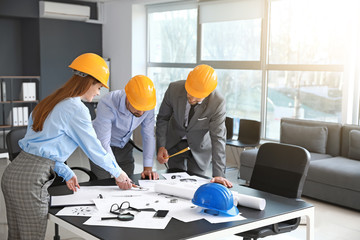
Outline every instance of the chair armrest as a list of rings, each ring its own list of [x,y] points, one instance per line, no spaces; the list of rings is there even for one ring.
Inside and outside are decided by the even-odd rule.
[[[90,179],[88,180],[91,181],[98,180],[97,176],[91,171],[88,169],[81,167],[71,167],[72,170],[77,170],[81,171],[85,173],[89,176]]]
[[[289,220],[282,222],[278,222],[280,223],[273,224],[274,232],[278,233],[282,233],[289,232],[294,230],[299,226],[301,218],[296,218],[294,219]]]

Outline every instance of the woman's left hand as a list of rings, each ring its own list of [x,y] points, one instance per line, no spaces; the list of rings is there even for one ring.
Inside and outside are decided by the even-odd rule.
[[[80,190],[80,186],[77,179],[76,175],[75,174],[72,178],[67,181],[66,182],[67,187],[74,192],[78,191],[77,190],[78,187]]]

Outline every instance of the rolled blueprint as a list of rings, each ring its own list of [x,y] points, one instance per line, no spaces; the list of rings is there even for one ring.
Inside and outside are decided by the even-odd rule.
[[[253,208],[258,210],[262,210],[264,209],[266,205],[266,201],[265,199],[247,195],[242,194],[232,191],[234,198],[234,205],[236,206],[238,205],[246,207]]]
[[[156,192],[183,198],[188,199],[192,199],[198,187],[198,186],[191,185],[178,182],[170,182],[166,183],[156,183],[154,187],[154,191]]]

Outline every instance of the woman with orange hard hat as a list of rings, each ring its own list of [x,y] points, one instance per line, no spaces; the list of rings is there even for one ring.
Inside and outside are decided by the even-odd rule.
[[[8,239],[44,239],[46,231],[49,200],[49,195],[47,189],[52,183],[56,174],[62,177],[70,190],[75,191],[80,187],[76,176],[72,170],[64,163],[77,147],[81,148],[90,159],[113,175],[118,186],[122,189],[129,189],[133,186],[127,175],[118,165],[113,156],[102,147],[92,126],[90,114],[88,109],[80,100],[91,102],[94,96],[98,95],[101,87],[108,87],[109,70],[104,59],[94,53],[85,53],[76,58],[69,66],[74,72],[73,76],[60,88],[40,102],[34,109],[29,118],[27,131],[25,137],[18,142],[22,150],[6,169],[3,175],[1,184],[6,204],[8,227]]]

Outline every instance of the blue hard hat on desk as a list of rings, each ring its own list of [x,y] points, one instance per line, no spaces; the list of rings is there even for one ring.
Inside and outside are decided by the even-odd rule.
[[[196,191],[192,199],[192,203],[198,206],[205,208],[205,212],[210,214],[217,215],[220,213],[224,214],[228,216],[235,216],[239,214],[239,212],[236,206],[234,206],[233,195],[229,189],[222,185],[217,183],[208,183],[199,187]]]

